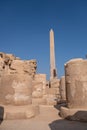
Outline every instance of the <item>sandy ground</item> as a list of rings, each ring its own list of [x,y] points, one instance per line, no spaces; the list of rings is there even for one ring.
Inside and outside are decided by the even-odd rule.
[[[34,118],[27,120],[7,120],[3,121],[0,125],[0,130],[87,130],[87,123],[76,122],[74,121],[69,121],[61,119],[59,115],[58,114],[59,111],[55,108],[51,106],[41,106],[40,108],[40,112],[41,114]]]

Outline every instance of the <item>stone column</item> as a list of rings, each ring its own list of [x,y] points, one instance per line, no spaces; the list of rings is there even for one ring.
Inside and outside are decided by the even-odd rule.
[[[87,60],[84,60],[80,58],[78,59],[73,59],[66,63],[65,68],[65,74],[66,90],[67,106],[67,108],[61,107],[61,113],[60,111],[61,116],[67,119],[74,120],[83,121],[87,122]]]
[[[70,61],[66,63],[65,68],[66,84],[66,92],[67,92],[66,94],[68,102],[68,107],[71,108],[87,108],[87,60],[79,59],[73,59],[75,60],[70,60]]]
[[[50,31],[50,79],[52,79],[56,77],[57,75],[55,63],[55,54],[54,41],[54,33],[52,29]]]

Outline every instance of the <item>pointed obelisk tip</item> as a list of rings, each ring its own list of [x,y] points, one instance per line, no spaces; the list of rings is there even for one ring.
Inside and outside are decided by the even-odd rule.
[[[53,32],[53,29],[50,29],[50,32]]]

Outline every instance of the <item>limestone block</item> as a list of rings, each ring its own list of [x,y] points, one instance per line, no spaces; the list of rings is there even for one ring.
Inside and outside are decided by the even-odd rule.
[[[37,65],[36,60],[30,60],[28,61],[23,61],[25,62],[24,69],[25,72],[29,73],[29,75],[35,76],[36,72]]]
[[[50,87],[53,88],[59,88],[60,80],[56,78],[52,79],[50,81]]]
[[[59,93],[58,88],[48,88],[46,89],[48,96],[49,94],[58,96]]]
[[[34,86],[38,86],[37,87],[42,90],[44,96],[46,93],[46,87],[47,89],[46,82],[46,74],[35,74],[34,81]],[[41,87],[42,88],[39,87],[40,85]],[[34,87],[34,88],[35,88],[36,87]]]
[[[6,56],[6,54],[2,52],[0,52],[0,58],[5,58]]]
[[[16,57],[15,56],[11,54],[7,54],[0,52],[0,70],[4,72],[2,73],[15,74],[15,73],[22,74],[20,73],[24,74],[25,73],[29,75],[33,78],[35,76],[37,65],[36,60],[21,60],[20,58]]]
[[[43,98],[46,99],[46,104],[49,105],[56,105],[58,100],[57,101],[57,97],[55,95],[51,94],[47,94],[46,96],[45,94]]]
[[[64,118],[69,119],[67,120],[78,121],[87,122],[87,110],[85,109],[69,109],[65,107],[61,107],[60,111],[60,115]]]
[[[34,80],[38,82],[43,82],[43,80],[46,84],[46,74],[36,74]]]
[[[19,75],[15,74],[16,75],[3,75],[1,78],[0,91],[1,89],[0,94],[0,103],[7,104],[22,105],[31,104],[32,102],[32,80],[30,76],[26,75],[21,75],[23,74]]]
[[[6,54],[7,58],[8,56],[10,60],[16,60],[16,57],[12,54]]]
[[[51,98],[47,98],[47,105],[56,105],[58,103],[56,101]]]
[[[17,58],[15,56],[11,54],[7,54],[0,52],[0,60],[1,58],[4,62],[4,64],[10,66],[13,59],[14,60]],[[5,69],[5,66],[4,67]]]
[[[1,75],[4,68],[5,68],[5,64],[3,59],[1,57],[0,59],[0,73]]]
[[[32,105],[18,106],[9,105],[5,106],[6,105],[3,106],[4,110],[4,115],[3,119],[5,119],[9,120],[10,118],[10,120],[15,119],[27,119],[37,116],[39,113],[39,106],[37,105]]]
[[[23,69],[24,71],[24,61],[20,60],[13,60],[11,64],[10,69],[13,70],[17,73],[22,73],[23,74],[24,73]]]
[[[33,88],[32,97],[35,98],[42,98],[43,94],[43,86],[42,82],[38,82],[34,81],[33,84]]]
[[[42,98],[43,94],[43,93],[38,91],[34,91],[33,93],[32,91],[32,98]]]
[[[11,120],[16,119],[26,119],[26,117],[25,112],[7,112],[5,118],[6,120],[10,120],[9,119]],[[32,117],[32,116],[31,115],[31,117]]]
[[[46,105],[47,103],[46,99],[44,98],[32,98],[32,104],[37,105]]]

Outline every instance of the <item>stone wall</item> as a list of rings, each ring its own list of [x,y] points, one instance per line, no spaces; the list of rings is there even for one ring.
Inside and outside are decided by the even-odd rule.
[[[21,105],[26,104],[30,104],[32,101],[32,80],[35,75],[36,71],[36,61],[34,60],[24,61],[17,58],[13,55],[10,54],[0,53],[0,103],[9,104]]]
[[[59,94],[59,81],[56,77],[54,80],[51,80],[51,86],[50,88],[50,84],[49,86],[50,82],[46,81],[46,74],[36,74],[34,80],[33,91],[32,96],[32,100],[34,104],[45,105],[56,105],[58,101],[60,95]]]
[[[34,80],[34,86],[35,90],[40,92],[40,90],[43,96],[46,92],[45,93],[46,87],[46,74],[36,74]],[[35,87],[36,86],[38,87]]]
[[[35,104],[40,104],[38,105],[42,104],[46,104],[46,100],[44,99],[43,98],[43,97],[46,93],[46,74],[36,74],[33,82],[33,86],[32,99],[32,103]]]
[[[22,60],[18,57],[15,56],[11,54],[7,54],[0,52],[0,105],[4,107],[5,111],[4,118],[10,119],[23,118],[29,118],[33,116],[35,116],[35,114],[39,113],[39,109],[38,105],[56,105],[58,101],[60,95],[59,92],[59,79],[56,78],[50,81],[50,82],[46,80],[46,74],[38,74],[36,73],[37,65],[36,60]]]
[[[6,119],[25,118],[29,118],[33,116],[38,112],[35,111],[38,111],[36,106],[32,106],[32,97],[33,87],[32,83],[34,79],[36,72],[36,66],[37,68],[36,60],[21,60],[20,58],[13,56],[15,55],[10,54],[0,53],[0,106],[3,106],[4,108],[4,118]]]
[[[33,78],[35,76],[37,64],[36,65],[36,60],[21,60],[20,58],[16,57],[15,56],[11,54],[7,54],[3,53],[0,52],[0,75],[5,74],[14,74],[12,75],[17,74],[26,74],[32,77]]]

